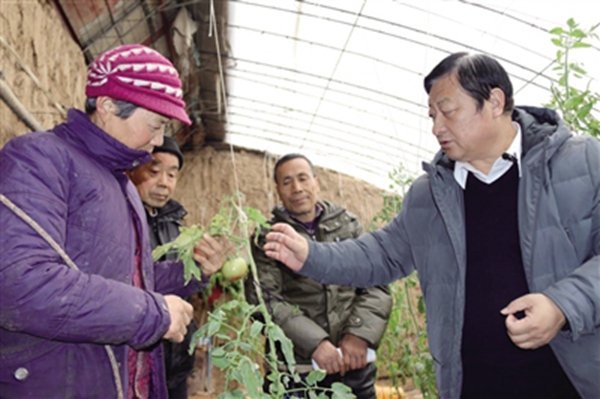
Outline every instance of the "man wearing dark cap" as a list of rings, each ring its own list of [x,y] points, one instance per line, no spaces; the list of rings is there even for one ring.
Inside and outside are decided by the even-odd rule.
[[[0,396],[9,398],[163,399],[167,393],[161,339],[182,342],[193,315],[192,306],[182,298],[203,288],[211,275],[221,267],[229,246],[228,242],[206,236],[195,244],[194,258],[202,270],[202,281],[194,279],[185,286],[182,261],[153,262],[145,213],[137,191],[124,172],[150,161],[153,149],[162,145],[165,126],[172,119],[191,125],[182,96],[181,81],[172,63],[156,51],[141,45],[123,45],[103,53],[90,65],[86,85],[86,113],[71,108],[65,122],[48,131],[26,134],[10,140],[0,151],[0,249]]]
[[[179,173],[183,165],[183,156],[176,141],[165,135],[163,145],[154,148],[151,161],[129,172],[129,177],[136,187],[144,205],[149,228],[151,245],[153,249],[158,246],[175,240],[179,234],[179,229],[187,212],[180,203],[172,199],[176,186]],[[186,377],[192,372],[194,364],[194,356],[189,354],[188,350],[192,335],[197,329],[193,319],[192,320],[183,343],[174,343],[164,339],[163,343],[169,399],[188,399]],[[177,254],[172,251],[159,260],[177,260]]]

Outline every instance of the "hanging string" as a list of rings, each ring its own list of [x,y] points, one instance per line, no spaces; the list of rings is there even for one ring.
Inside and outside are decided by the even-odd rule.
[[[56,251],[66,264],[69,267],[78,271],[80,270],[67,254],[63,248],[34,220],[24,211],[2,194],[0,194],[0,202],[3,204],[31,227],[36,232]],[[123,387],[118,363],[110,345],[104,345],[111,367],[117,395],[117,399],[123,399]]]
[[[228,123],[229,119],[229,114],[227,102],[225,83],[225,76],[222,62],[218,26],[215,13],[214,0],[210,0],[209,30],[209,38],[214,33],[215,44],[217,56],[219,75],[219,88],[221,92],[222,103],[225,115],[225,123]],[[235,191],[240,193],[239,181],[237,172],[237,168],[233,146],[230,142],[229,146],[232,164],[234,180]],[[239,209],[242,209],[242,199],[239,195],[237,198]],[[240,214],[239,216],[243,218],[244,216]],[[241,222],[245,222],[245,218],[244,220]]]
[[[319,100],[316,108],[312,116],[307,129],[300,145],[301,150],[302,149],[316,117],[326,94],[327,94],[333,78],[341,61],[342,57],[345,53],[347,47],[354,31],[358,23],[359,18],[362,16],[363,11],[366,4],[366,0],[364,0],[360,8],[355,15],[355,19],[350,31],[347,36],[344,44],[339,54],[334,67],[327,82],[325,87],[322,92],[321,96]]]

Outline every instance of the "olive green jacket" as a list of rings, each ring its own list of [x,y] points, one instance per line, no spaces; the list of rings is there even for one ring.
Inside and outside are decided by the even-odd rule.
[[[327,339],[337,346],[344,334],[349,333],[366,340],[369,347],[376,349],[385,329],[392,305],[392,299],[388,286],[380,286],[367,289],[357,289],[349,286],[325,285],[293,272],[279,262],[267,257],[262,249],[264,245],[266,232],[259,236],[258,245],[253,245],[253,256],[256,262],[264,298],[275,323],[280,326],[293,343],[297,364],[310,364],[312,353],[323,340]],[[273,218],[270,223],[284,222],[290,224],[297,231],[308,239],[320,242],[332,242],[358,237],[364,231],[354,215],[335,204],[324,201],[319,201],[323,211],[314,235],[310,236],[305,227],[290,217],[282,206],[277,206],[272,210]],[[250,303],[257,303],[256,295],[251,278],[247,278],[246,294]]]

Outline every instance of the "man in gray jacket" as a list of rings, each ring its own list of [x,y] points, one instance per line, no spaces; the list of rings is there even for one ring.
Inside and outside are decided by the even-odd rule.
[[[300,277],[275,260],[268,258],[261,249],[265,242],[264,232],[259,238],[259,244],[253,246],[253,256],[256,262],[264,299],[275,321],[293,342],[298,373],[305,374],[313,370],[313,361],[328,374],[318,386],[329,387],[335,382],[342,382],[349,386],[358,399],[374,399],[376,368],[372,360],[367,362],[367,351],[376,349],[385,329],[392,305],[392,300],[388,286],[378,286],[368,289],[354,288],[347,285],[325,285],[308,278]],[[318,199],[320,188],[312,163],[304,156],[299,154],[288,154],[275,163],[274,174],[277,191],[282,204],[274,208],[272,223],[286,223],[308,240],[322,242],[338,242],[360,236],[363,230],[355,216],[338,205]],[[247,279],[247,294],[249,302],[257,302],[252,284],[253,279]],[[303,388],[302,383],[295,388]]]
[[[490,56],[455,53],[444,59],[425,79],[434,134],[441,148],[431,164],[424,164],[425,174],[415,181],[405,199],[401,213],[383,229],[343,243],[321,244],[306,241],[286,225],[276,225],[267,237],[266,254],[320,282],[366,286],[388,283],[417,269],[426,303],[430,350],[435,362],[439,393],[441,398],[600,398],[600,194],[600,145],[594,138],[573,136],[553,110],[513,106],[512,85],[503,67]]]

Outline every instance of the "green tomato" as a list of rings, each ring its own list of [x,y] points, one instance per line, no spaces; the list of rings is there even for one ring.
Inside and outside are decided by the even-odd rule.
[[[245,260],[240,257],[236,257],[225,262],[222,268],[223,275],[227,280],[232,281],[236,281],[245,277],[248,271],[248,266]]]

